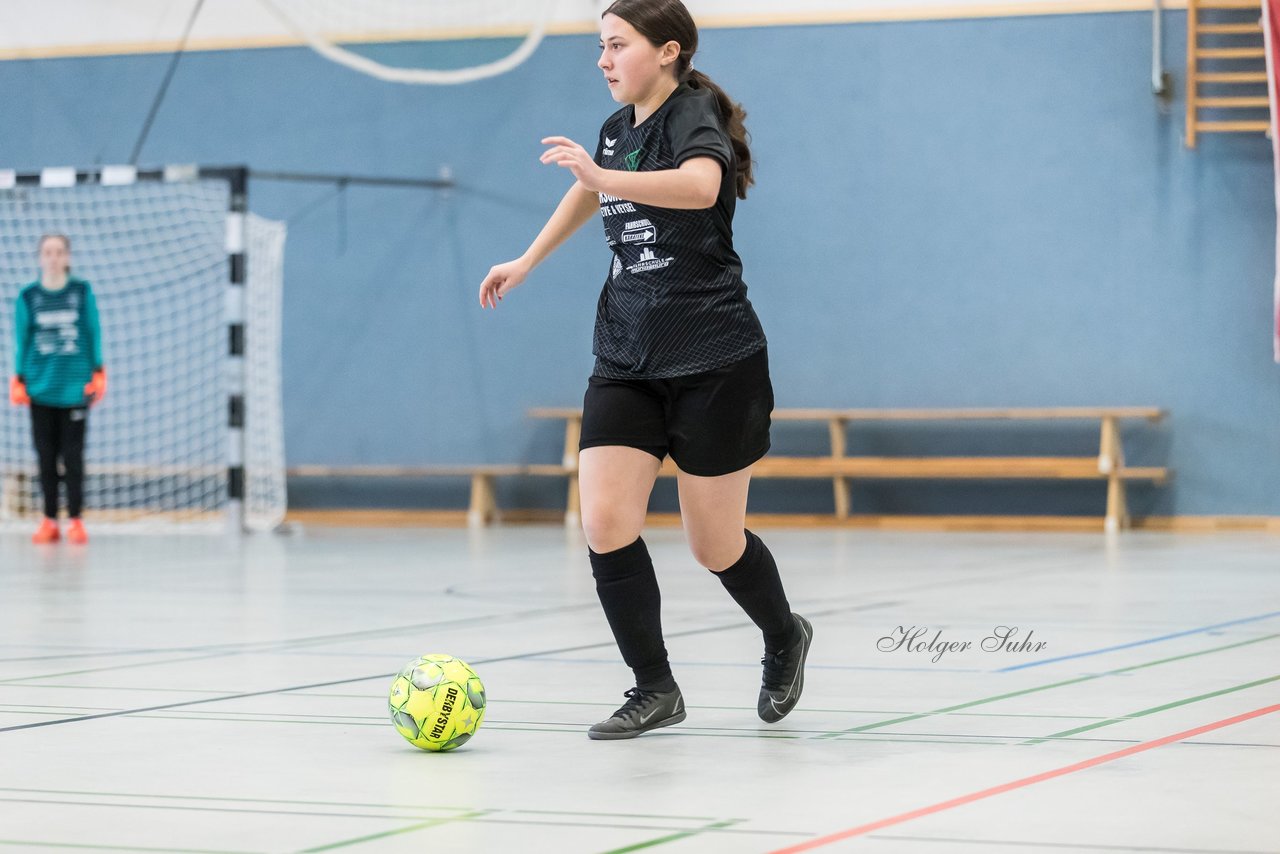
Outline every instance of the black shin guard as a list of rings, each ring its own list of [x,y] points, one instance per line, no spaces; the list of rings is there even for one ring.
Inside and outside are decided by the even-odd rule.
[[[725,570],[715,573],[725,588],[763,633],[766,651],[777,653],[787,648],[794,642],[795,626],[774,558],[763,542],[752,531],[746,530],[747,547],[737,562]]]
[[[660,613],[660,594],[652,562],[643,539],[639,539],[624,548],[602,554],[588,550],[599,599],[624,661],[634,671],[637,688],[648,691],[672,691],[675,687],[662,635]]]

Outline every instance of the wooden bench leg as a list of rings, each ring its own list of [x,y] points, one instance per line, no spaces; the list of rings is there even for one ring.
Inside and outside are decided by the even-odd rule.
[[[832,459],[843,459],[846,454],[846,424],[844,419],[834,418],[828,422],[831,450]],[[850,510],[849,501],[848,479],[841,476],[833,477],[833,484],[835,515],[838,520],[848,520]]]
[[[565,440],[562,463],[566,468],[576,471],[578,466],[578,449],[581,432],[581,419],[569,418],[566,423]]]
[[[1109,533],[1127,529],[1130,525],[1124,482],[1118,472],[1112,472],[1108,479],[1107,506],[1104,528]]]
[[[486,524],[495,517],[497,508],[492,475],[477,473],[472,475],[470,505],[468,513],[468,521],[469,525],[478,527]]]
[[[834,479],[833,487],[835,500],[835,515],[838,520],[847,520],[850,513],[850,508],[848,478],[839,477]]]
[[[565,527],[575,528],[581,525],[581,514],[578,472],[579,460],[579,447],[581,432],[581,418],[570,418],[566,420],[565,441],[562,463],[570,472],[568,479],[568,491],[565,518]]]
[[[1099,472],[1108,475],[1107,500],[1104,528],[1108,532],[1116,532],[1129,527],[1130,521],[1127,506],[1125,483],[1120,475],[1124,465],[1123,451],[1120,437],[1118,419],[1113,416],[1105,416],[1102,421],[1098,464]]]
[[[1123,456],[1119,433],[1118,418],[1107,416],[1102,419],[1098,465],[1099,472],[1103,474],[1109,474],[1120,469],[1123,464]]]
[[[564,520],[566,528],[575,528],[581,525],[581,513],[579,483],[578,476],[576,472],[569,474],[567,506]]]

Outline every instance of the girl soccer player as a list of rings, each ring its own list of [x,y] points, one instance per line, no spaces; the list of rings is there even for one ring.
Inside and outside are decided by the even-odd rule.
[[[81,520],[84,472],[83,454],[88,407],[102,399],[107,388],[97,307],[89,282],[70,276],[70,240],[63,234],[47,234],[38,243],[41,278],[25,286],[18,296],[15,314],[16,336],[15,373],[10,382],[10,401],[15,405],[30,405],[33,437],[38,458],[45,517],[32,539],[37,543],[51,543],[61,538],[58,525],[59,493],[59,458],[65,472],[69,521],[67,531],[68,542],[84,545],[88,538]]]
[[[480,287],[480,304],[490,308],[526,279],[531,270],[598,212],[612,253],[611,269],[598,302],[593,351],[598,360],[585,393],[579,467],[582,518],[597,592],[618,646],[636,681],[622,708],[587,732],[592,739],[626,739],[685,719],[684,701],[671,672],[661,630],[659,589],[642,533],[650,492],[667,453],[677,463],[681,515],[693,556],[713,573],[763,633],[765,650],[757,714],[768,723],[782,719],[799,700],[813,627],[791,611],[774,560],[764,543],[744,526],[751,466],[767,452],[773,399],[764,332],[748,299],[731,227],[736,202],[754,181],[742,109],[706,76],[691,67],[699,36],[694,22],[680,0],[617,0],[602,14],[600,67],[614,99],[623,104],[602,126],[594,156],[566,137],[548,137],[541,161],[570,170],[576,181],[524,256],[491,268]]]

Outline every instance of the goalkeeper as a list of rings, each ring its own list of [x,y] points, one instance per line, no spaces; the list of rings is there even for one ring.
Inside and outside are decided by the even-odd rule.
[[[58,523],[59,499],[59,460],[65,473],[68,513],[67,540],[75,544],[88,542],[82,521],[84,472],[83,453],[89,406],[101,401],[107,390],[98,313],[89,282],[70,276],[70,239],[64,234],[45,234],[37,244],[41,277],[23,288],[17,299],[15,315],[16,335],[15,373],[10,382],[10,403],[30,406],[33,438],[38,458],[45,517],[34,535],[33,543],[51,543],[61,538]]]

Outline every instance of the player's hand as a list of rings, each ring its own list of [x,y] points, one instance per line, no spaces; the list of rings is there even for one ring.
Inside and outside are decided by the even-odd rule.
[[[91,381],[84,386],[84,393],[87,404],[91,406],[100,402],[105,397],[107,385],[107,380],[105,368],[101,368],[93,372]]]
[[[31,401],[24,382],[20,376],[12,376],[10,383],[9,392],[11,405],[20,406],[24,406],[29,405]]]
[[[585,189],[592,192],[600,192],[600,182],[604,175],[605,170],[596,164],[592,156],[581,146],[566,137],[552,136],[543,139],[541,144],[553,146],[542,154],[540,159],[543,164],[554,164],[568,169]]]
[[[496,308],[498,302],[511,290],[523,283],[529,272],[529,267],[520,258],[492,267],[480,286],[479,294],[480,306],[485,307]]]

